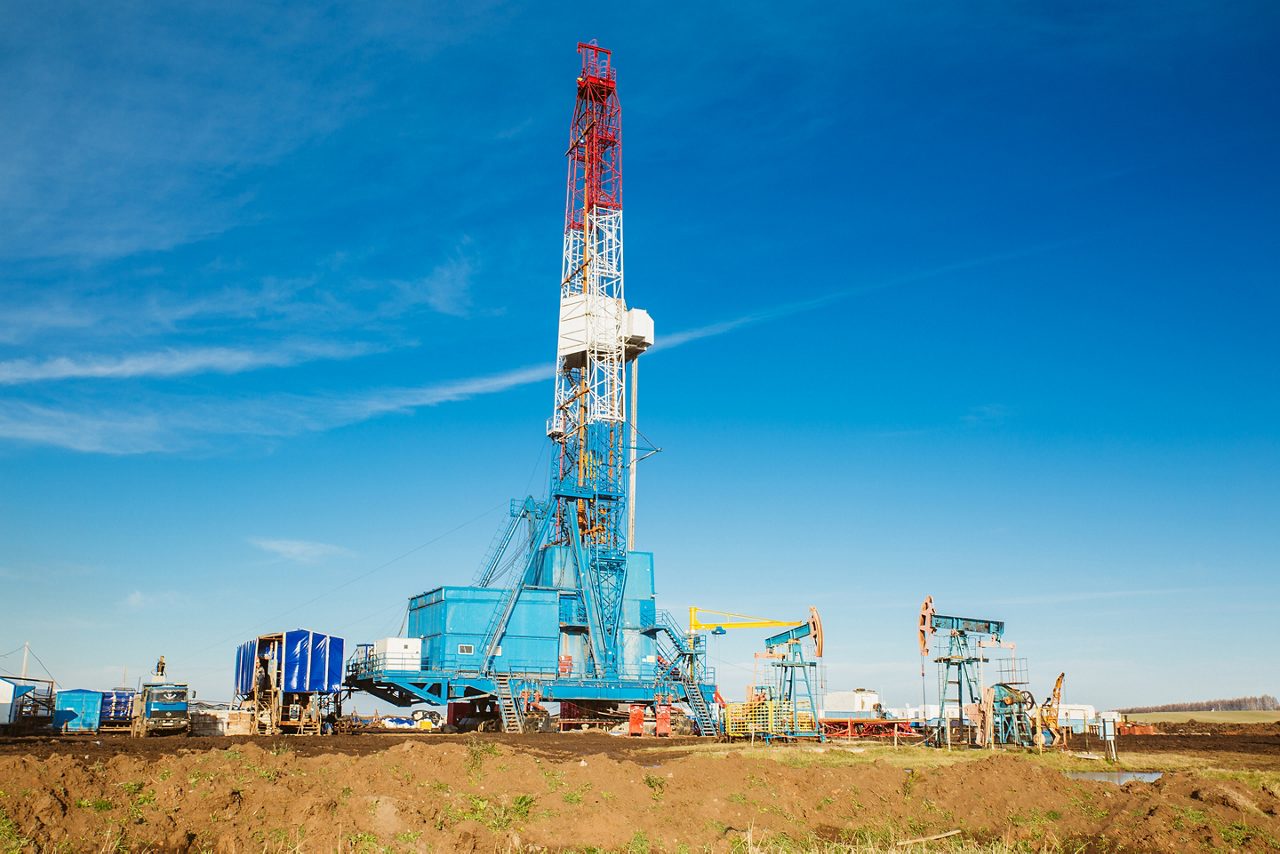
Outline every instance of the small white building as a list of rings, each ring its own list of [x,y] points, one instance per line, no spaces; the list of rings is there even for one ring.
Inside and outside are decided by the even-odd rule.
[[[1060,726],[1066,727],[1077,733],[1085,732],[1088,727],[1097,723],[1097,712],[1095,706],[1088,704],[1074,704],[1062,703],[1059,707],[1058,718]]]
[[[876,718],[882,715],[879,692],[871,689],[857,688],[851,691],[838,691],[825,693],[820,718],[827,719]]]
[[[0,676],[0,726],[8,726],[14,722],[19,706],[19,699],[25,694],[35,690],[33,685],[22,685]]]

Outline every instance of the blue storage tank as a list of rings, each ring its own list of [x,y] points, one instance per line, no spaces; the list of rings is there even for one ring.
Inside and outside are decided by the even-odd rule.
[[[81,689],[71,689],[58,692],[55,699],[55,724],[62,732],[95,732],[99,730],[103,692]]]

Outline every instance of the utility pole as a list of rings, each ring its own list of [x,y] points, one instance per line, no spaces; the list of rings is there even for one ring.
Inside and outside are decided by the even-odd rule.
[[[21,677],[25,680],[28,676],[28,664],[30,649],[29,641],[25,641],[23,648],[23,655],[21,671]]]

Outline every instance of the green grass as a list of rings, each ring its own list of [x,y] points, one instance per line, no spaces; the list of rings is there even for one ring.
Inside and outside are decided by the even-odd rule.
[[[1210,723],[1271,723],[1280,721],[1280,711],[1271,711],[1167,712],[1137,713],[1126,715],[1130,721],[1145,723],[1167,722],[1172,723],[1184,723],[1191,720]]]
[[[366,832],[359,832],[348,837],[348,843],[351,850],[360,854],[372,854],[382,850],[379,838],[374,834]]]
[[[1255,789],[1265,786],[1280,787],[1280,771],[1254,768],[1222,767],[1222,758],[1211,754],[1156,753],[1122,750],[1117,763],[1103,762],[1096,742],[1091,742],[1089,752],[1085,754],[1083,742],[1073,741],[1071,750],[1064,752],[1049,750],[1041,754],[1032,750],[1014,749],[986,750],[962,748],[948,750],[906,745],[895,748],[890,745],[805,745],[765,747],[722,743],[690,746],[690,752],[714,758],[733,756],[765,762],[776,762],[796,768],[856,767],[876,762],[917,772],[969,762],[984,761],[996,756],[1022,761],[1060,771],[1191,771],[1207,777],[1239,781]],[[744,779],[749,788],[763,778],[749,773]]]
[[[654,799],[660,799],[664,793],[666,782],[665,778],[650,774],[645,774],[643,781],[647,787],[651,790],[651,794]]]
[[[107,799],[101,798],[92,799],[80,798],[75,801],[75,806],[79,808],[91,809],[97,812],[110,811],[114,806],[113,802]]]
[[[957,837],[951,837],[909,847],[901,847],[895,844],[896,834],[890,829],[863,829],[847,834],[847,838],[840,841],[822,840],[812,836],[793,837],[783,832],[759,837],[751,830],[742,836],[736,836],[729,843],[729,850],[735,854],[889,854],[893,852],[945,852],[949,854],[1024,854],[1029,851],[1042,850],[1039,846],[1029,848],[1025,843],[1008,843],[997,841],[981,843]],[[1062,853],[1069,849],[1051,847],[1043,849]],[[627,850],[645,850],[631,848]]]
[[[480,776],[485,760],[498,755],[498,747],[491,742],[483,741],[473,736],[466,743],[467,756],[465,761],[465,765],[469,773],[474,776]]]
[[[536,801],[534,796],[526,794],[516,796],[510,803],[495,802],[473,794],[468,796],[469,805],[460,811],[450,807],[446,809],[452,819],[471,819],[495,831],[502,831],[519,822],[527,820]]]
[[[0,808],[0,851],[4,854],[17,854],[32,845],[32,840],[20,834],[16,826],[6,813]]]

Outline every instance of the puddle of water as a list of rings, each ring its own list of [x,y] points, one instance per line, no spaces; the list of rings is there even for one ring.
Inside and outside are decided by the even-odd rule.
[[[1162,772],[1116,771],[1067,771],[1063,773],[1069,778],[1107,782],[1119,785],[1134,781],[1148,783],[1156,781],[1162,777]]]

